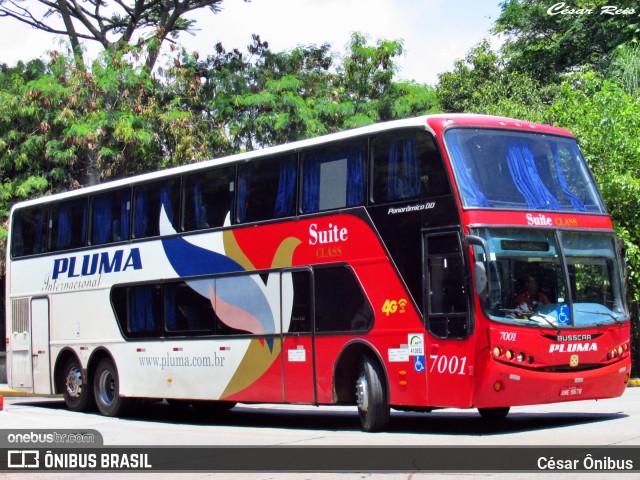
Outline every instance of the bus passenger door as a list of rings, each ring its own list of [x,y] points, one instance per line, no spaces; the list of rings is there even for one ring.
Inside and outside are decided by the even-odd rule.
[[[286,403],[315,403],[316,398],[314,374],[314,342],[313,335],[311,273],[310,269],[285,271],[281,275],[282,309],[282,345],[284,392],[284,398]]]
[[[469,280],[468,272],[459,232],[449,232],[425,233],[423,237],[424,259],[424,309],[426,317],[427,334],[425,340],[425,369],[427,380],[428,405],[436,407],[470,407],[472,400],[472,377],[474,369],[474,343]]]
[[[50,363],[49,324],[49,302],[48,298],[35,298],[31,300],[31,312],[32,344],[31,348],[32,360],[33,384],[34,392],[39,393],[48,394],[52,393],[51,386]]]

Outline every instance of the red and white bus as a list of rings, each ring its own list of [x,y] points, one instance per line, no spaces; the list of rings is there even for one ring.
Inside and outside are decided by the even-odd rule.
[[[26,392],[63,394],[68,408],[79,411],[96,407],[106,416],[124,415],[137,399],[166,399],[223,409],[245,402],[357,406],[363,429],[385,429],[392,409],[423,411],[446,407],[477,408],[484,417],[506,416],[511,406],[618,397],[623,393],[630,376],[630,318],[625,301],[623,263],[611,222],[573,135],[563,129],[504,118],[455,114],[400,120],[139,176],[20,203],[11,211],[7,271],[7,345],[9,386]]]

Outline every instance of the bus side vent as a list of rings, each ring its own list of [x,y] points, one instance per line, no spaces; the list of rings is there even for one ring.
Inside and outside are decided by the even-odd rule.
[[[29,312],[30,298],[18,298],[16,299],[12,299],[12,320],[11,331],[14,333],[18,333],[29,332]]]

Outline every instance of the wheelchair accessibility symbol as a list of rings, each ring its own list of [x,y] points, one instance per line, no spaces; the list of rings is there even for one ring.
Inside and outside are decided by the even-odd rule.
[[[425,371],[425,357],[423,356],[415,356],[414,359],[414,368],[416,372],[421,372]]]

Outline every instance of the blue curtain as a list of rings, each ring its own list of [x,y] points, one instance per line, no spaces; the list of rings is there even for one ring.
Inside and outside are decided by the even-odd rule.
[[[120,236],[119,240],[125,240],[129,239],[130,227],[130,210],[129,206],[130,198],[130,191],[127,191],[126,196],[122,198],[120,208],[120,219],[119,232]]]
[[[165,328],[169,331],[176,331],[178,327],[177,323],[176,312],[176,289],[175,284],[165,284],[164,289],[164,306],[165,324]]]
[[[346,206],[355,206],[364,204],[365,196],[366,156],[366,147],[358,145],[330,151],[317,151],[305,155],[303,167],[303,196],[302,201],[303,211],[307,213],[319,211],[320,207],[320,184],[322,180],[320,176],[320,166],[325,163],[347,158]]]
[[[551,145],[553,157],[557,175],[557,178],[563,192],[569,199],[573,206],[575,211],[586,211],[585,203],[573,194],[570,190],[564,178],[561,166],[559,162],[558,153],[558,147],[556,143],[552,143]]]
[[[92,244],[102,244],[112,240],[112,197],[108,195],[94,198],[92,205]]]
[[[60,207],[58,214],[58,227],[56,239],[56,248],[64,248],[70,246],[72,237],[72,207],[69,205],[64,205]]]
[[[129,328],[132,333],[152,332],[158,330],[158,323],[153,310],[153,291],[152,287],[143,286],[145,287],[135,287],[130,289],[130,297]]]
[[[47,236],[46,234],[47,218],[46,214],[38,214],[36,217],[35,234],[34,251],[31,253],[40,253],[46,251],[46,242]]]
[[[164,207],[164,209],[169,220],[172,224],[174,223],[173,204],[172,199],[170,194],[171,192],[171,186],[166,186],[161,189],[160,196],[160,208]],[[160,218],[158,214],[158,219]]]
[[[296,171],[297,163],[295,159],[291,159],[280,162],[280,167],[278,187],[274,214],[276,218],[279,218],[294,215],[295,211],[296,177]]]
[[[192,194],[194,204],[193,205],[194,208],[195,226],[196,229],[200,229],[208,227],[207,216],[207,209],[203,202],[202,195],[202,182],[198,181],[193,184],[191,195]]]
[[[365,190],[365,174],[366,176],[365,148],[361,146],[356,146],[347,150],[348,166],[347,191],[347,206],[356,206],[364,204]],[[336,157],[343,158],[342,152]]]
[[[133,232],[135,237],[140,238],[145,236],[147,232],[148,222],[148,199],[146,190],[141,188],[136,190],[135,201],[134,224]]]
[[[391,141],[389,149],[387,187],[387,201],[418,197],[420,193],[420,170],[415,145],[415,140],[412,136],[400,141]]]
[[[467,206],[472,207],[484,207],[489,209],[492,205],[482,191],[478,187],[468,170],[465,162],[465,158],[457,139],[449,144],[449,149],[452,163],[456,173],[456,178],[463,198]]]
[[[305,213],[318,211],[319,207],[320,171],[320,167],[323,157],[322,153],[318,152],[315,152],[305,155],[303,170],[303,193],[302,208]]]
[[[546,187],[536,167],[534,156],[526,140],[513,138],[507,142],[507,160],[512,178],[518,190],[524,197],[528,207],[534,209],[539,209],[556,210],[560,208],[558,201]]]
[[[249,172],[249,168],[245,166],[239,168],[238,177],[238,209],[237,216],[239,222],[244,222],[247,209],[247,203],[250,199],[248,198],[250,177]]]

